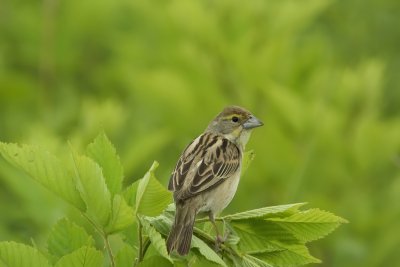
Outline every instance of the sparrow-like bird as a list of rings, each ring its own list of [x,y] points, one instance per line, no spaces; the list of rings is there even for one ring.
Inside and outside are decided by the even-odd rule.
[[[223,210],[231,201],[237,189],[240,177],[242,158],[245,146],[249,139],[252,128],[263,126],[263,123],[248,111],[243,108],[235,106],[229,106],[224,109],[208,126],[204,132],[190,143],[183,152],[170,178],[168,189],[173,191],[174,200],[176,207],[175,219],[167,240],[168,254],[175,250],[181,255],[189,254],[194,224],[196,215],[201,212],[207,212],[217,234],[217,241],[222,241],[215,223],[214,216]]]

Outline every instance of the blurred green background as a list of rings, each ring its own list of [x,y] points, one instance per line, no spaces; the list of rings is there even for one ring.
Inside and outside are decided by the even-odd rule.
[[[165,186],[181,150],[205,128],[208,123],[226,104],[237,104],[247,108],[264,121],[265,126],[255,130],[247,148],[256,150],[256,158],[243,178],[236,196],[226,212],[294,202],[309,202],[309,206],[329,210],[351,221],[329,237],[312,245],[312,253],[325,261],[321,266],[393,266],[400,264],[400,110],[400,2],[396,0],[301,0],[252,0],[248,1],[228,0],[211,1],[157,0],[144,1],[112,0],[25,1],[3,0],[0,4],[0,141],[38,144],[59,155],[68,152],[67,140],[75,149],[82,149],[103,129],[115,145],[123,162],[127,184],[141,177],[155,159],[159,161],[158,177]],[[14,240],[29,243],[32,237],[40,245],[57,219],[69,213],[71,208],[0,158],[0,240]]]

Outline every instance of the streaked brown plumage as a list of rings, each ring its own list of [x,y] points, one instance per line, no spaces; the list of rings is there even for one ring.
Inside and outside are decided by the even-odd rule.
[[[176,207],[175,219],[167,241],[167,249],[170,254],[174,249],[181,255],[185,255],[189,252],[195,219],[196,215],[201,212],[207,212],[217,231],[213,217],[223,210],[229,203],[235,194],[240,177],[242,155],[252,129],[263,124],[247,110],[234,106],[225,108],[208,126],[204,133],[198,137],[188,145],[182,154],[171,176],[168,188],[174,192],[174,199]],[[217,232],[217,240],[221,239]]]

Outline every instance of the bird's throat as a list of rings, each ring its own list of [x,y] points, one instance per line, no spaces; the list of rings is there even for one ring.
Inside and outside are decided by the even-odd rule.
[[[224,137],[226,138],[237,145],[237,146],[241,148],[242,151],[244,151],[246,145],[249,140],[251,134],[251,130],[247,130],[240,127],[241,128],[239,128],[228,134],[225,134]]]

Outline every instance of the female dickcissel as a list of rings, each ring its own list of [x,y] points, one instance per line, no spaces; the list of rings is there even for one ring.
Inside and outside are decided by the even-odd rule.
[[[248,141],[252,129],[263,125],[263,123],[248,111],[243,108],[235,106],[229,106],[224,109],[208,126],[204,132],[190,143],[183,152],[171,176],[168,187],[173,193],[176,208],[175,219],[167,240],[168,254],[175,250],[181,255],[189,254],[195,218],[198,213],[207,212],[217,234],[217,242],[222,240],[215,223],[214,216],[223,210],[231,201],[237,189],[240,177],[242,158],[245,146]]]

